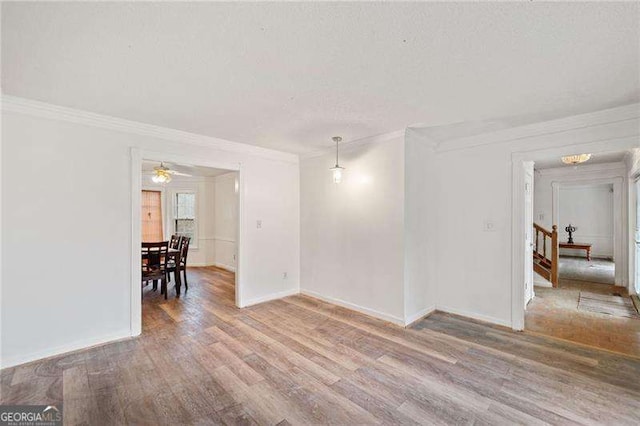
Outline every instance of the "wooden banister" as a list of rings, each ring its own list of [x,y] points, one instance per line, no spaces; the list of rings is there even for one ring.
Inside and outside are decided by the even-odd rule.
[[[535,237],[535,241],[533,253],[534,261],[534,270],[552,283],[553,287],[557,287],[558,283],[559,249],[557,226],[553,224],[551,232],[540,225],[534,223]],[[550,259],[547,255],[547,239],[549,239],[551,244],[551,254]],[[540,244],[540,235],[542,235],[542,244]]]
[[[557,287],[559,278],[559,243],[558,238],[557,225],[552,225],[552,248],[551,271],[551,280],[553,287]]]

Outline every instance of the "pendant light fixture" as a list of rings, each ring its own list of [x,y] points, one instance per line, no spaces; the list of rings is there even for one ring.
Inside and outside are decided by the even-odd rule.
[[[339,165],[339,153],[338,149],[339,143],[343,139],[339,136],[335,136],[331,138],[336,144],[336,162],[334,167],[330,169],[332,171],[334,183],[339,184],[342,180],[342,176],[344,168]]]

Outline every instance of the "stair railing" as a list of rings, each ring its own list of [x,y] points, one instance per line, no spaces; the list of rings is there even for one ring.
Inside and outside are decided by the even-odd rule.
[[[558,283],[559,249],[557,226],[553,224],[551,232],[540,225],[534,223],[535,236],[533,252],[534,262],[534,270],[552,283],[553,287],[557,287]]]

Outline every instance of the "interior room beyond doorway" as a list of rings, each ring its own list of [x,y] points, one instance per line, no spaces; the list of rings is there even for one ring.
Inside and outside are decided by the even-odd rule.
[[[189,273],[194,269],[206,267],[214,271],[229,273],[235,288],[235,275],[237,260],[238,198],[238,172],[234,171],[166,162],[143,160],[142,165],[141,219],[142,255],[142,294],[143,302],[159,297],[165,300],[188,297],[188,288],[200,285],[197,278],[202,275]],[[156,251],[164,254],[155,256]]]

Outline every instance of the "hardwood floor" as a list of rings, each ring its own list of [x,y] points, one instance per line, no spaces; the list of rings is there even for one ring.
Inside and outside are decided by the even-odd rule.
[[[595,424],[640,424],[640,360],[489,326],[443,314],[434,314],[407,330],[308,297],[296,296],[240,310],[233,306],[233,274],[213,268],[191,269],[188,294],[166,301],[158,294],[146,292],[143,305],[144,331],[140,337],[5,370],[1,374],[1,403],[44,404],[64,403],[65,424],[377,424]]]
[[[525,331],[534,333],[554,337],[629,355],[640,359],[640,319],[620,317],[577,309],[580,291],[601,294],[618,294],[628,298],[627,288],[604,284],[570,280],[561,278],[558,288],[535,287],[535,298],[528,304],[525,316]]]

